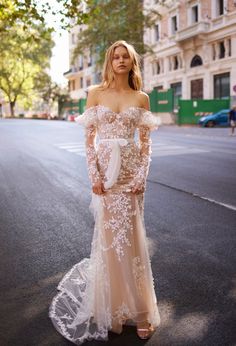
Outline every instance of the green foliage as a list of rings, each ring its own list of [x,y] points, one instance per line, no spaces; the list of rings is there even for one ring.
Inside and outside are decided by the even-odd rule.
[[[38,77],[35,81],[34,89],[37,90],[38,94],[39,94],[41,99],[47,104],[53,103],[53,102],[61,100],[61,98],[65,98],[65,99],[69,98],[69,94],[67,88],[66,89],[61,87],[56,83],[52,81],[50,76],[44,71],[41,71],[41,72]]]
[[[31,29],[27,31],[23,29],[24,24],[15,24],[6,31],[1,31],[0,50],[0,88],[3,92],[11,107],[11,115],[14,116],[14,107],[17,100],[19,99],[20,103],[24,105],[29,108],[37,94],[34,92],[35,86],[35,82],[39,77],[39,76],[49,65],[53,43],[50,30],[44,28],[42,24],[38,25],[32,24]]]
[[[102,64],[107,47],[118,40],[124,40],[134,45],[139,54],[143,54],[147,52],[152,52],[152,47],[145,45],[143,41],[144,27],[149,27],[153,26],[160,14],[156,11],[152,9],[148,10],[144,14],[142,1],[134,0],[119,0],[121,1],[113,0],[87,0],[87,16],[83,19],[86,25],[86,29],[79,33],[77,40],[77,46],[74,51],[73,60],[80,54],[83,54],[84,50],[89,48],[91,52],[96,54],[98,58],[97,62],[99,66]]]
[[[45,24],[45,15],[50,14],[56,18],[60,17],[60,27],[63,29],[68,29],[71,24],[71,20],[73,19],[74,24],[79,24],[83,23],[85,15],[82,10],[79,9],[82,1],[78,0],[52,0],[54,1],[44,0],[39,1],[37,0],[0,0],[0,32],[6,30],[11,27],[20,22],[24,24],[23,29],[27,30],[31,28],[32,24],[39,23]]]
[[[52,14],[55,19],[60,18],[60,27],[68,29],[78,24],[86,24],[86,29],[80,33],[74,55],[83,54],[88,49],[97,56],[97,64],[101,65],[107,47],[117,40],[123,39],[134,45],[140,55],[152,51],[152,47],[144,45],[143,39],[144,27],[151,27],[161,15],[152,9],[143,11],[143,1],[139,0],[51,0],[0,0],[0,88],[4,93],[11,105],[13,114],[16,100],[22,102],[25,106],[30,107],[36,94],[35,90],[39,90],[45,100],[49,97],[53,98],[57,88],[51,84],[50,77],[45,75],[45,70],[49,65],[49,61],[53,44],[51,36],[53,29],[46,27],[45,22],[46,14]],[[158,0],[156,2],[165,6],[166,0]]]

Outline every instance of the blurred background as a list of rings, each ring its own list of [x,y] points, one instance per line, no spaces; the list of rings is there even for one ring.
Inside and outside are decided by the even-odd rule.
[[[236,99],[236,0],[193,1],[171,0],[158,1],[153,0],[105,1],[86,0],[82,1],[50,0],[0,0],[0,117],[36,118],[72,120],[84,111],[87,88],[101,81],[101,72],[105,51],[109,45],[119,39],[123,39],[134,45],[140,55],[143,75],[143,90],[150,95],[151,109],[160,119],[163,124],[198,124],[209,127],[217,125],[228,126],[228,111]],[[215,118],[204,118],[213,114]]]

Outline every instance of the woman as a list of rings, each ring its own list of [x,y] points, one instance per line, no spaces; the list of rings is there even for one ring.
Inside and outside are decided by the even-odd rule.
[[[236,126],[236,105],[233,105],[232,108],[229,113],[229,119],[230,129],[231,127],[230,133],[229,135],[233,136],[234,134],[234,130]]]
[[[80,344],[86,340],[96,339],[107,340],[109,331],[121,333],[123,324],[136,325],[138,336],[143,339],[147,339],[158,325],[160,321],[153,284],[153,279],[147,247],[143,215],[143,197],[149,165],[151,148],[150,130],[157,128],[157,123],[156,119],[149,110],[149,100],[148,95],[141,91],[141,76],[139,66],[138,56],[133,47],[124,41],[117,41],[107,49],[103,72],[103,79],[101,84],[90,89],[84,114],[78,117],[77,121],[85,127],[88,171],[92,186],[93,195],[91,204],[95,219],[95,227],[90,258],[75,264],[58,285],[59,292],[52,302],[50,308],[50,316],[57,330],[68,339],[76,344]],[[139,146],[133,141],[136,128],[139,132]],[[97,133],[99,137],[99,143],[96,151],[95,145],[95,137]]]

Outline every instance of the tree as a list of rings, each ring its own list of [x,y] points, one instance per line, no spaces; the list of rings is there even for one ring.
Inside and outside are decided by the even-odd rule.
[[[10,105],[11,116],[14,116],[14,110],[17,99],[27,98],[28,103],[32,97],[35,82],[42,71],[49,67],[49,62],[51,54],[51,50],[53,46],[53,42],[51,36],[51,32],[49,29],[45,29],[42,24],[38,25],[32,24],[31,29],[26,32],[23,27],[23,24],[16,24],[9,28],[8,31],[1,32],[0,49],[0,89],[2,90]]]
[[[56,83],[52,81],[50,76],[46,73],[43,70],[42,72],[39,76],[35,82],[35,88],[38,92],[39,97],[43,102],[46,107],[47,112],[50,113],[51,109],[55,108],[55,103],[59,107],[59,103],[64,101],[70,100],[68,89],[60,86]]]
[[[87,7],[86,11],[87,15],[84,19],[86,26],[85,30],[79,33],[77,40],[77,47],[74,49],[73,62],[79,54],[84,54],[84,51],[89,48],[90,51],[97,56],[97,63],[99,68],[104,60],[106,48],[116,41],[122,39],[134,45],[140,55],[141,55],[147,52],[153,53],[152,46],[144,44],[143,35],[144,37],[144,28],[151,28],[161,16],[160,13],[152,8],[144,10],[143,1],[137,0],[99,0],[89,0],[87,3]],[[164,0],[156,2],[162,5],[166,4]]]
[[[23,23],[24,30],[30,29],[32,25],[36,23],[40,23],[45,25],[45,16],[48,12],[53,16],[57,17],[57,23],[60,16],[60,24],[61,28],[66,29],[70,27],[72,18],[74,24],[79,24],[83,23],[84,17],[86,16],[80,8],[80,4],[84,1],[80,0],[57,0],[53,1],[47,0],[41,0],[40,2],[37,0],[0,0],[0,33],[7,30],[11,27],[18,23]]]

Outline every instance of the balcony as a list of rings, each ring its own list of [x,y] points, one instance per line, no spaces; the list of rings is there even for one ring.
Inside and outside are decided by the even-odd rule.
[[[73,66],[74,67],[72,67],[67,71],[62,74],[67,78],[68,77],[74,76],[79,70],[78,68]]]
[[[211,24],[211,29],[212,31],[218,29],[225,28],[228,26],[235,25],[236,19],[236,11],[232,11],[234,12],[229,12],[225,14],[218,17],[212,19]]]
[[[183,41],[194,38],[195,37],[200,35],[205,34],[209,31],[210,27],[210,24],[207,22],[198,22],[177,32],[175,37],[175,41],[180,43]]]

